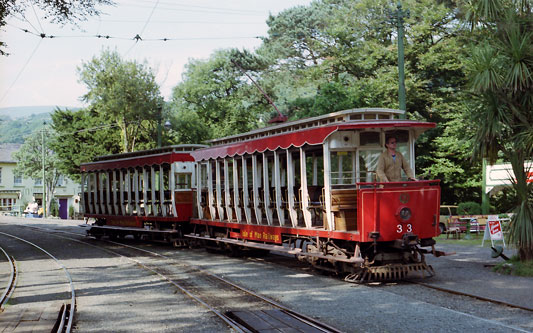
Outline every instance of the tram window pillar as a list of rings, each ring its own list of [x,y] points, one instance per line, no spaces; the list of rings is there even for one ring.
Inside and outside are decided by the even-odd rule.
[[[223,159],[223,167],[224,189],[224,200],[227,217],[228,221],[233,222],[233,212],[231,198],[231,190],[233,179],[231,174],[230,167],[228,159]]]
[[[238,223],[242,222],[242,212],[241,207],[239,179],[240,179],[239,174],[240,167],[237,159],[233,158],[231,162],[232,162],[233,187],[233,199],[235,214]],[[241,189],[244,191],[244,188]]]
[[[242,184],[243,182],[242,189],[243,193],[242,194],[243,201],[242,205],[244,209],[246,221],[250,225],[252,222],[252,216],[250,200],[249,193],[250,193],[249,188],[250,188],[249,181],[250,178],[248,172],[248,159],[246,159],[244,155],[241,159],[242,167]]]

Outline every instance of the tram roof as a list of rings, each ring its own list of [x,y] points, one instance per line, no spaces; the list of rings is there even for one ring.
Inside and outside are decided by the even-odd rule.
[[[197,150],[191,153],[197,161],[213,158],[231,157],[237,155],[249,154],[257,152],[261,153],[268,150],[273,151],[280,148],[285,149],[292,147],[300,147],[306,144],[313,145],[322,144],[327,137],[332,133],[339,130],[387,128],[398,129],[414,129],[416,137],[426,130],[435,127],[435,123],[398,119],[397,117],[405,112],[401,110],[378,108],[363,108],[346,110],[315,117],[303,119],[255,130],[241,134],[210,141],[213,145],[208,148]]]
[[[107,170],[143,166],[157,165],[179,161],[194,161],[190,154],[193,151],[198,149],[207,147],[206,145],[192,144],[188,144],[184,145],[176,145],[146,150],[111,155],[97,156],[94,162],[84,163],[80,165],[81,171],[88,171]]]

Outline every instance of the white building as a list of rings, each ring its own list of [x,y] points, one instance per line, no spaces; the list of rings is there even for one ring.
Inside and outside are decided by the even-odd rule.
[[[25,208],[28,203],[34,200],[42,207],[43,188],[41,179],[36,179],[26,178],[16,174],[14,170],[16,166],[16,162],[12,156],[12,154],[20,149],[21,144],[0,144],[0,213],[5,214],[20,214]],[[81,191],[81,186],[73,181],[65,177],[61,177],[53,194],[59,205],[60,218],[68,219],[69,208],[73,207],[75,213],[79,213],[79,194]]]

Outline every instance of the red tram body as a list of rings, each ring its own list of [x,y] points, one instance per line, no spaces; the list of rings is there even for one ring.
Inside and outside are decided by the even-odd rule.
[[[230,137],[213,140],[210,147],[195,146],[187,152],[150,155],[150,151],[112,156],[95,162],[82,165],[82,171],[88,181],[88,191],[84,195],[86,216],[98,219],[89,233],[98,236],[127,234],[167,232],[163,239],[177,242],[180,236],[237,253],[250,249],[285,252],[293,254],[319,268],[345,274],[346,280],[354,282],[401,279],[411,272],[434,274],[423,258],[425,253],[435,253],[433,238],[439,234],[438,224],[440,200],[439,180],[377,183],[375,173],[377,162],[387,136],[393,134],[397,138],[398,148],[414,168],[414,144],[419,135],[436,124],[431,123],[397,119],[403,111],[387,109],[354,109],[281,124]],[[177,200],[180,190],[195,198],[192,204]],[[184,188],[176,188],[179,179],[186,179]],[[130,221],[125,228],[122,221]],[[120,201],[117,192],[123,193]]]

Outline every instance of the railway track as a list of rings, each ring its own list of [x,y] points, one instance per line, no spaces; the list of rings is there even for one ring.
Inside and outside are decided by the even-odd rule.
[[[434,286],[423,282],[412,281],[405,284],[406,285],[410,284],[423,286],[423,287],[453,295],[464,296],[481,301],[505,306],[510,308],[523,310],[531,313],[531,309],[500,301],[471,294]],[[113,244],[122,248],[126,247],[135,251],[140,251],[153,257],[157,257],[169,261],[173,260],[173,259],[164,255],[151,251],[130,245],[116,242],[109,242],[109,244]],[[488,322],[493,323],[497,326],[508,328],[515,331],[527,331],[515,325],[511,325],[502,323],[481,317],[477,314],[472,315],[467,312],[464,314],[470,317],[484,320]],[[218,311],[229,321],[237,322],[239,324],[233,313]],[[212,274],[204,270],[198,269],[197,274],[208,276],[213,276],[213,278],[225,280],[225,279]],[[62,231],[56,229],[52,232],[67,234],[73,234],[77,236],[83,235],[80,233],[73,233]],[[277,259],[272,262],[285,266],[285,261]],[[292,267],[295,262],[291,259],[288,265]],[[235,326],[244,331],[248,328],[240,326]],[[335,329],[327,328],[323,331],[335,331]],[[168,276],[165,271],[161,274]],[[79,242],[87,244],[84,240]],[[462,312],[462,310],[454,310],[458,312]],[[44,230],[42,231],[50,232],[50,230]],[[191,270],[191,265],[187,267]],[[183,287],[187,289],[187,284]],[[235,286],[237,290],[240,286]],[[182,262],[180,266],[184,267]],[[297,313],[295,317],[299,317]]]
[[[10,276],[6,287],[0,298],[0,312],[3,312],[5,304],[8,302],[15,288],[17,280],[17,268],[15,259],[7,253],[4,249],[0,247],[1,252],[4,254],[10,267]]]
[[[40,252],[45,254],[49,258],[63,271],[68,281],[70,297],[61,307],[54,325],[51,332],[56,332],[67,333],[71,332],[73,324],[76,305],[74,285],[70,274],[65,266],[54,256],[46,250],[32,242],[14,235],[8,233],[0,232],[0,235],[22,242],[36,249]],[[5,298],[3,295],[1,304],[4,305],[12,294],[14,292],[18,276],[15,262],[13,258],[11,257],[2,249],[4,253],[8,258],[12,267],[12,272],[9,284],[5,291]]]
[[[117,256],[124,257],[161,278],[204,307],[236,332],[258,332],[266,327],[273,329],[291,329],[296,332],[342,332],[337,329],[295,311],[275,301],[236,284],[224,278],[197,267],[179,262],[172,258],[158,253],[134,246],[108,240],[97,240],[101,242],[105,242],[132,251],[136,251],[165,261],[160,264],[146,263],[132,257],[129,253],[125,253],[95,245],[89,242],[59,235],[55,236],[94,247]],[[235,303],[235,299],[239,299],[239,303],[245,304],[247,308],[252,308],[255,310],[249,310],[239,307],[234,311],[229,309],[234,307],[223,300],[230,299]],[[180,272],[185,271],[187,276],[182,277],[174,271],[169,270],[169,262],[178,267]],[[56,230],[52,230],[54,233],[73,234],[80,237],[80,234]],[[44,232],[51,232],[45,228],[29,227]],[[216,284],[208,284],[206,277],[217,282]],[[199,279],[203,279],[205,286],[197,283]],[[217,291],[213,293],[205,290]],[[208,296],[197,295],[203,293]],[[195,283],[190,283],[192,279]]]
[[[521,306],[519,305],[513,304],[503,301],[489,298],[450,289],[437,286],[427,283],[419,281],[411,280],[405,280],[407,282],[425,287],[431,289],[450,294],[461,296],[469,297],[478,300],[506,306],[510,308],[519,309],[533,313],[533,308]]]

